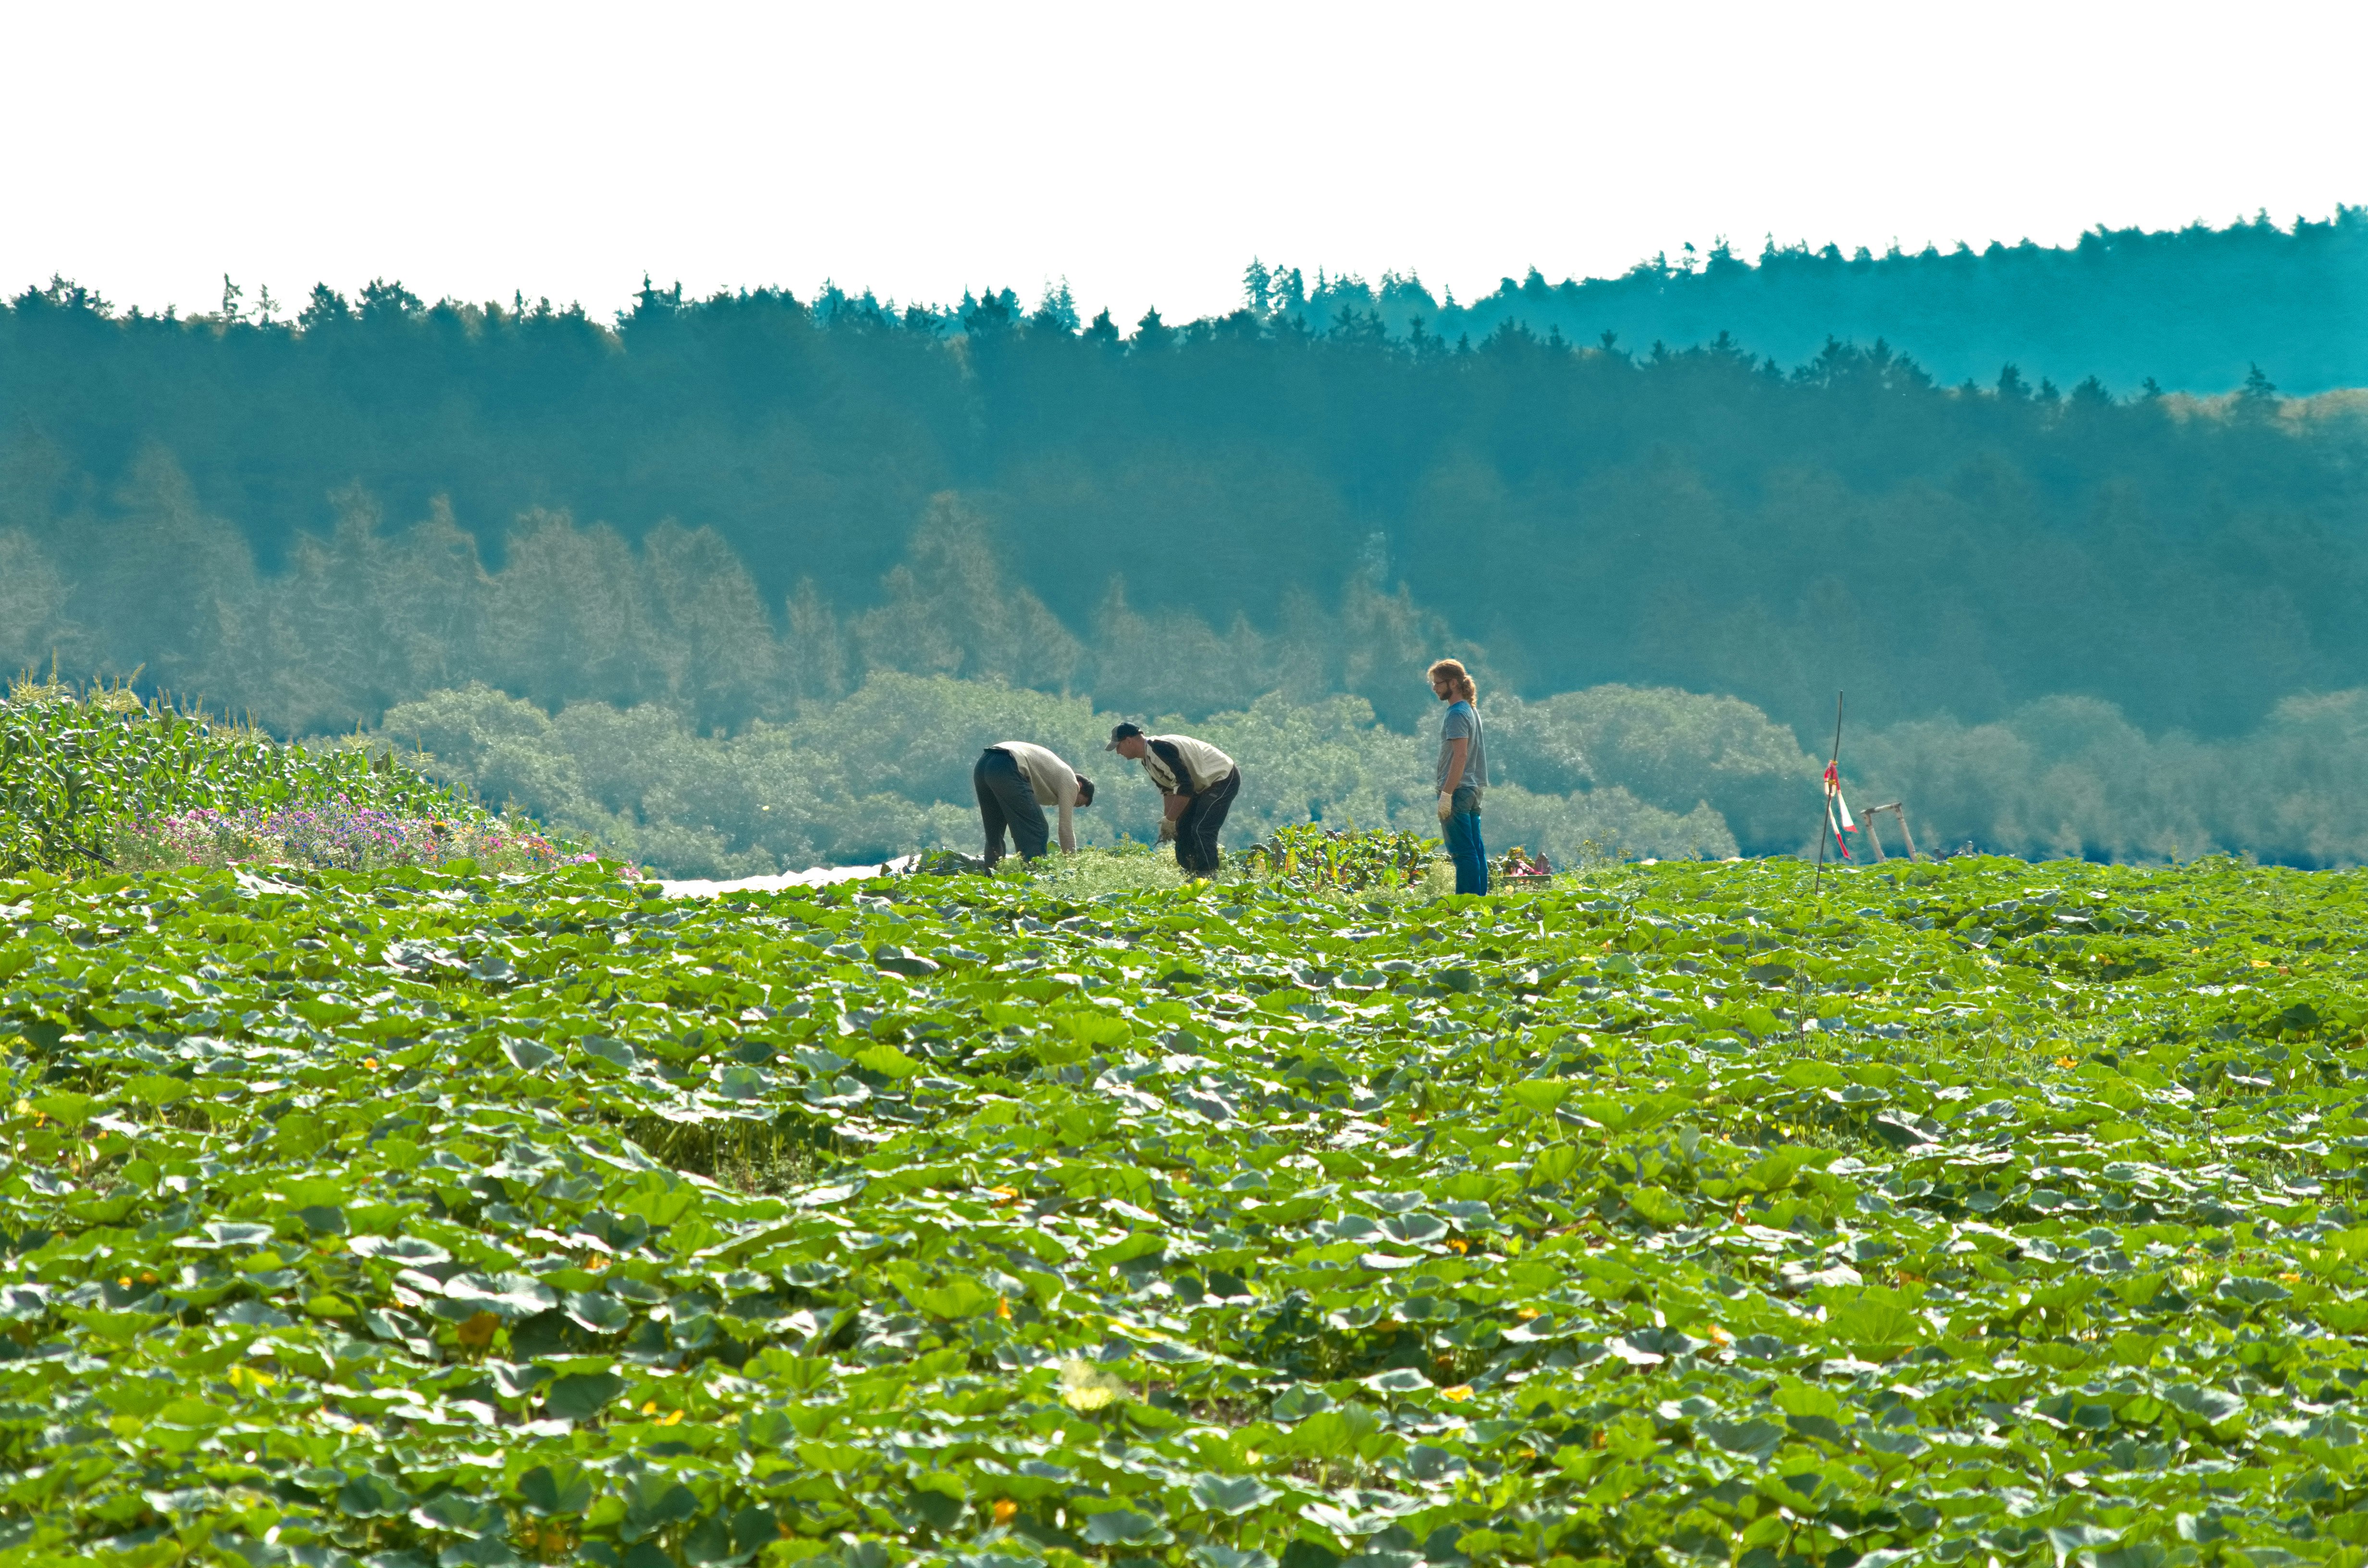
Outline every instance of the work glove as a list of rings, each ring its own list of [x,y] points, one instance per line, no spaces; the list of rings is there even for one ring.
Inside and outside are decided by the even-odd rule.
[[[1162,818],[1158,829],[1158,841],[1165,843],[1174,841],[1177,835],[1177,824],[1174,819]]]
[[[1440,822],[1444,823],[1452,816],[1452,794],[1441,791],[1438,798],[1438,817]]]

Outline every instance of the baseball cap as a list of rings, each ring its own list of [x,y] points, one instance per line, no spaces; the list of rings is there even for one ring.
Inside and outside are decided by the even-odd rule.
[[[1142,736],[1144,733],[1140,726],[1131,722],[1121,722],[1113,727],[1105,749],[1114,751],[1118,744],[1125,738]]]

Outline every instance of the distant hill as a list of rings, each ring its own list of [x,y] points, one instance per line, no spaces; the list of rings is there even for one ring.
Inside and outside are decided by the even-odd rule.
[[[680,701],[708,728],[777,716],[880,669],[991,676],[1143,713],[1223,711],[1269,691],[1359,694],[1395,725],[1428,716],[1420,669],[1437,649],[1477,644],[1491,685],[1541,695],[1617,684],[1732,694],[1810,734],[1841,687],[1865,722],[1987,722],[2056,695],[2104,700],[2146,729],[2242,735],[2290,696],[2368,688],[2368,390],[2294,393],[2363,348],[2357,307],[2363,209],[2324,225],[2101,238],[2074,251],[1848,262],[1790,255],[1499,295],[1415,324],[1420,289],[1252,273],[1253,308],[1188,323],[1087,321],[1061,290],[1030,309],[1005,290],[942,310],[759,290],[698,299],[650,286],[612,323],[544,303],[429,302],[384,279],[348,298],[317,287],[294,322],[237,308],[189,318],[121,312],[61,278],[0,308],[0,674],[50,660],[245,706],[280,728],[349,728],[413,696],[480,679],[541,703]],[[1923,278],[1991,347],[1975,387],[1871,303]],[[2101,380],[2145,370],[2164,389],[2203,335],[2224,345],[2233,392],[2131,391]],[[1600,343],[1601,302],[1696,316]],[[2015,347],[2044,319],[2095,349],[2062,361]],[[1779,313],[1815,350],[1780,359]],[[2112,313],[2156,346],[2110,337]],[[1590,312],[1536,324],[1531,307]]]
[[[1417,278],[1385,274],[1378,284],[1253,265],[1247,278],[1249,305],[1328,329],[1346,312],[1376,313],[1393,337],[1420,331],[1477,342],[1512,322],[1538,335],[1593,345],[1608,331],[1632,352],[1730,340],[1787,366],[1813,358],[1829,337],[1863,343],[1881,337],[1942,381],[1992,384],[2009,363],[2032,385],[2051,379],[2066,390],[2092,375],[2119,394],[2140,390],[2149,379],[2164,390],[2219,394],[2243,385],[2254,365],[2289,394],[2368,385],[2368,207],[2338,205],[2333,220],[2280,228],[2265,215],[2219,230],[2201,222],[2172,232],[2095,229],[2068,248],[2021,244],[1846,256],[1837,246],[1766,245],[1755,266],[1721,242],[1705,256],[1656,256],[1616,278],[1549,282],[1534,268],[1476,301],[1436,298]]]

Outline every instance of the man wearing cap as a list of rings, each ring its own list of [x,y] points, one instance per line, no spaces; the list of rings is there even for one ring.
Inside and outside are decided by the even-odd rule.
[[[984,822],[986,864],[991,869],[1003,857],[1007,825],[1020,857],[1032,860],[1046,853],[1048,832],[1043,805],[1058,806],[1058,843],[1064,852],[1076,853],[1072,812],[1091,805],[1095,786],[1050,750],[1031,743],[1007,741],[986,747],[973,770],[973,783]]]
[[[1136,724],[1122,722],[1114,727],[1107,749],[1140,764],[1164,798],[1164,821],[1175,836],[1177,866],[1190,876],[1212,876],[1220,865],[1219,833],[1240,786],[1239,770],[1228,756],[1208,743],[1184,735],[1148,735]]]

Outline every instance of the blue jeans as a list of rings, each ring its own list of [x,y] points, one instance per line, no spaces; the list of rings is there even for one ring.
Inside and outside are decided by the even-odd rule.
[[[1023,860],[1039,858],[1046,853],[1049,837],[1048,824],[1041,804],[1035,799],[1032,786],[1021,773],[1016,758],[1005,751],[991,749],[985,751],[973,770],[973,782],[985,830],[985,862],[990,869],[1003,858],[1006,828]]]
[[[1225,778],[1204,790],[1195,793],[1176,824],[1175,852],[1178,868],[1189,875],[1212,877],[1220,866],[1221,857],[1218,836],[1241,784],[1237,767]]]
[[[1444,840],[1456,871],[1456,892],[1485,894],[1489,891],[1489,869],[1482,835],[1477,790],[1467,786],[1457,789],[1451,802],[1451,813],[1444,823]]]

